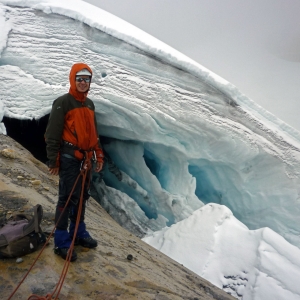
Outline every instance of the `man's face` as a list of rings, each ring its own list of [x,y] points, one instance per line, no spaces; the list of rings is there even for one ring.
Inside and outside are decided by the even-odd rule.
[[[80,92],[84,93],[88,91],[90,86],[90,81],[91,77],[87,75],[79,75],[77,76],[76,77],[76,88],[78,92]]]

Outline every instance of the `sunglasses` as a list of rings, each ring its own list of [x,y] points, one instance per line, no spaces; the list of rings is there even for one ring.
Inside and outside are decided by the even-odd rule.
[[[90,77],[86,78],[83,78],[79,76],[76,76],[76,81],[81,83],[83,81],[86,83],[90,83],[91,82],[91,78]]]

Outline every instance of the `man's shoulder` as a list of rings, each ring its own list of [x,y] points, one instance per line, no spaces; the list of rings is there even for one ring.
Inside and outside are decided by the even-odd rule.
[[[65,108],[65,109],[71,105],[72,106],[71,102],[76,102],[75,98],[70,94],[68,93],[65,94],[59,97],[53,102],[53,106],[61,106]]]
[[[94,109],[95,105],[94,107],[94,102],[89,98],[87,97],[85,101],[86,102],[86,106],[90,107],[90,108]]]
[[[67,93],[57,98],[55,101],[56,103],[58,101],[59,102],[68,100],[73,98],[71,94]]]
[[[91,100],[88,96],[86,99],[86,101],[92,102],[93,104],[93,100]]]

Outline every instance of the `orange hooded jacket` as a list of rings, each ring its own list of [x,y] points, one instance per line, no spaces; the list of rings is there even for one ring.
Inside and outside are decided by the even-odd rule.
[[[83,155],[82,151],[88,151],[89,158],[91,158],[95,150],[97,161],[102,162],[104,155],[99,143],[95,113],[95,107],[93,101],[87,98],[88,90],[86,93],[78,92],[76,88],[76,80],[75,82],[76,73],[83,69],[87,69],[92,75],[92,70],[88,65],[81,63],[77,63],[72,66],[69,77],[70,83],[69,93],[62,96],[55,100],[52,107],[45,135],[47,154],[49,161],[49,166],[52,167],[59,166],[59,153],[64,149],[62,147],[63,141],[73,145],[72,149],[75,157],[80,160],[83,159]]]

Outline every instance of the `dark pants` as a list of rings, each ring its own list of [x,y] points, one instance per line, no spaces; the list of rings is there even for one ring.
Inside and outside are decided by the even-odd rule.
[[[56,226],[55,241],[56,246],[61,247],[67,247],[70,243],[71,239],[67,237],[69,237],[68,229],[69,217],[71,221],[70,229],[73,231],[77,218],[82,186],[82,176],[80,176],[78,181],[75,187],[69,202],[63,214],[62,213],[68,199],[73,188],[75,182],[80,172],[81,161],[67,155],[62,154],[60,160],[59,183],[59,196],[57,206],[56,205],[55,222]],[[83,201],[82,210],[80,218],[80,223],[79,227],[85,230],[84,218],[86,202],[89,197],[88,188],[89,190],[89,178],[87,177],[84,187],[83,196]],[[69,234],[72,235],[72,232]]]

